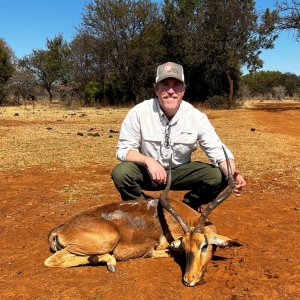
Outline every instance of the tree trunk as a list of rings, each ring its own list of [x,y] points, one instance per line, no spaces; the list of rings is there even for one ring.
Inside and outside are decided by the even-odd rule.
[[[50,103],[52,103],[53,95],[52,94],[51,87],[46,87],[46,89],[49,95],[49,99]]]
[[[226,76],[229,86],[228,98],[227,103],[227,107],[228,109],[232,108],[233,104],[234,85],[232,84],[234,83],[232,78],[231,77],[230,71],[226,70],[225,72]]]

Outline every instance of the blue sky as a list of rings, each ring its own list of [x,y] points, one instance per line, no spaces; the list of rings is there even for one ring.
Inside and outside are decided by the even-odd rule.
[[[67,41],[71,41],[77,31],[74,29],[80,25],[83,9],[88,0],[0,0],[0,38],[3,38],[12,49],[18,58],[31,53],[33,49],[45,49],[46,39],[50,39],[61,33]],[[264,62],[263,70],[278,70],[282,72],[291,72],[300,75],[300,42],[294,41],[292,33],[283,32],[275,43],[275,48],[270,50],[264,50],[261,56]],[[257,0],[257,9],[262,9],[268,7],[272,7],[276,0]]]

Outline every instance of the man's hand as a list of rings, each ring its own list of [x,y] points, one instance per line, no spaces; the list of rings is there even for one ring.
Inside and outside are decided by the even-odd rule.
[[[157,161],[153,158],[142,154],[137,151],[133,150],[131,150],[127,153],[126,160],[129,161],[134,162],[134,163],[146,166],[148,170],[152,180],[158,183],[162,184],[166,184],[167,182],[167,173],[164,167]]]
[[[152,179],[154,181],[161,184],[166,184],[167,180],[167,173],[164,167],[157,161],[153,158],[152,157],[148,157],[146,160],[146,165]]]
[[[229,161],[230,161],[231,168],[233,172],[233,176],[236,184],[235,183],[235,187],[232,193],[236,196],[240,196],[242,191],[242,188],[246,185],[246,181],[245,180],[240,173],[236,168],[234,161],[230,159]],[[227,165],[226,161],[222,161],[219,165],[220,168],[223,173],[226,177],[228,174]]]
[[[233,193],[234,195],[239,197],[241,195],[242,189],[246,184],[246,183],[245,179],[241,176],[239,170],[236,169],[233,174],[234,179],[236,184],[235,185],[235,189],[234,187]]]

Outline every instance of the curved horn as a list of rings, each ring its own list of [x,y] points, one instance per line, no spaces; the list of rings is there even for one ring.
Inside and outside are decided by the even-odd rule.
[[[167,200],[167,195],[170,189],[171,185],[171,167],[172,155],[171,155],[169,163],[168,180],[167,184],[164,191],[161,194],[159,198],[159,202],[178,222],[181,226],[184,232],[186,233],[191,231],[189,226],[188,226],[186,222],[175,209],[171,206]]]
[[[211,202],[203,212],[200,217],[198,223],[195,228],[195,231],[202,232],[204,227],[205,221],[209,214],[219,205],[232,194],[232,192],[235,186],[235,181],[233,177],[231,166],[226,152],[224,147],[222,146],[225,155],[227,167],[228,175],[228,186],[224,193]]]

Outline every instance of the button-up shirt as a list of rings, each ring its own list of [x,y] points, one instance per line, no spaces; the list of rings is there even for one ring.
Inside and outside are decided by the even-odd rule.
[[[229,158],[233,159],[233,156],[229,149],[221,142],[213,127],[205,114],[201,112],[183,99],[177,112],[171,120],[168,119],[160,108],[158,99],[154,99],[146,100],[135,106],[129,111],[122,124],[119,139],[117,146],[117,158],[122,161],[126,161],[127,153],[131,150],[139,151],[141,154],[152,157],[161,163],[165,168],[169,168],[169,160],[172,153],[172,160],[171,167],[173,168],[191,161],[191,154],[195,151],[199,144],[213,165],[217,166],[220,162],[225,160],[225,156],[222,147],[223,144]]]

